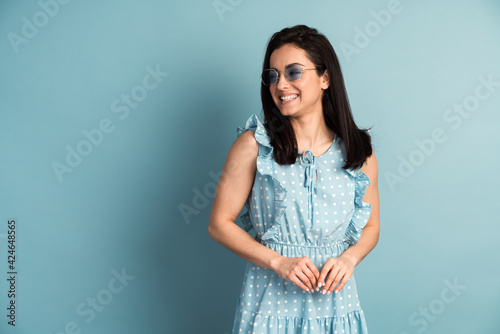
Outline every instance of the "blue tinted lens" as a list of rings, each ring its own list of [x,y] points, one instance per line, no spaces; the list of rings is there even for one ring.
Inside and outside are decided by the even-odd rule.
[[[296,65],[291,65],[293,66],[288,67],[285,72],[286,76],[289,81],[295,81],[300,79],[302,74],[302,69],[300,66]]]
[[[269,70],[264,70],[262,74],[262,80],[265,85],[272,85],[276,83],[277,82],[277,78],[278,76],[276,71],[271,69]]]

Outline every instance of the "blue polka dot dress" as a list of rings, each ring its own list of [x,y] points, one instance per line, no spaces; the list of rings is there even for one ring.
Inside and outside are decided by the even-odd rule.
[[[252,130],[259,145],[259,152],[257,160],[257,170],[253,187],[245,205],[248,211],[241,216],[242,225],[247,232],[254,229],[256,233],[255,240],[286,257],[308,256],[320,272],[329,257],[338,257],[351,244],[357,243],[371,213],[371,205],[362,201],[366,189],[370,184],[369,178],[358,170],[344,170],[345,154],[342,140],[336,134],[332,145],[326,153],[317,157],[306,149],[293,165],[280,165],[273,160],[273,148],[266,130],[255,114],[251,114],[244,127],[237,127],[237,138],[247,130]],[[256,334],[353,333],[364,334],[368,333],[365,317],[359,301],[354,273],[339,293],[323,294],[318,291],[306,292],[292,282],[280,277],[272,270],[261,267],[247,261],[241,292],[237,301],[232,334]]]

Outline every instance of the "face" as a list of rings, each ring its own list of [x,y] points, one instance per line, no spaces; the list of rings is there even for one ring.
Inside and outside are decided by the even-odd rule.
[[[299,80],[289,82],[286,78],[284,73],[285,69],[288,65],[296,63],[301,64],[303,69],[314,69],[315,65],[308,57],[306,51],[292,44],[286,44],[281,47],[273,51],[270,57],[270,68],[274,68],[280,72],[278,82],[274,85],[269,86],[270,92],[275,104],[284,116],[298,116],[318,112],[322,113],[322,99],[323,90],[328,88],[329,84],[327,74],[318,77],[316,70],[307,70],[303,71],[302,76]]]

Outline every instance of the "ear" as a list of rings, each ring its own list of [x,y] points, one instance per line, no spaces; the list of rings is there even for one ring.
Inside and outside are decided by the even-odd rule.
[[[325,69],[324,73],[321,78],[321,88],[324,90],[328,89],[330,85],[329,74],[328,76],[328,71]]]

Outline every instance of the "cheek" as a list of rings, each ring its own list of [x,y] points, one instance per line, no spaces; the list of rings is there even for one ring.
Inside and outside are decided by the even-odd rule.
[[[269,91],[273,100],[276,102],[276,90],[273,86],[269,88]]]
[[[297,88],[299,89],[301,93],[310,97],[312,97],[316,96],[322,92],[321,88],[318,86],[316,82],[311,82],[308,84],[304,83],[304,84]]]

